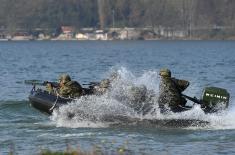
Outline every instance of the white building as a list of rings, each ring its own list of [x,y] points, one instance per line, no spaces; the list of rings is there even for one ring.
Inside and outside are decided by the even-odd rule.
[[[102,30],[96,30],[95,34],[96,38],[96,40],[108,40],[108,34],[106,33]]]
[[[88,40],[88,38],[89,40],[88,35],[80,33],[79,33],[75,35],[75,38],[78,40]]]

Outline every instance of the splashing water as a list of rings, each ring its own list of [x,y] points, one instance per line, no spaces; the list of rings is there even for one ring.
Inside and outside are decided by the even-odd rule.
[[[194,105],[193,108],[187,111],[179,113],[170,113],[166,115],[162,115],[159,108],[157,103],[158,93],[158,89],[160,80],[158,76],[158,70],[148,71],[144,72],[141,76],[137,77],[132,73],[123,67],[115,72],[118,74],[118,78],[114,80],[111,84],[112,86],[110,90],[103,95],[99,96],[94,95],[90,96],[84,96],[72,102],[67,105],[61,107],[53,112],[51,119],[59,126],[75,128],[80,127],[108,127],[112,123],[116,123],[116,119],[107,122],[104,118],[106,117],[121,116],[125,116],[125,118],[152,119],[167,120],[171,119],[192,120],[199,120],[204,121],[209,123],[204,129],[235,129],[235,107],[231,108],[227,111],[218,113],[209,114],[205,114],[203,110],[200,107],[200,105]],[[149,98],[146,103],[141,103],[142,107],[137,107],[143,111],[144,105],[150,105],[154,110],[149,110],[143,116],[143,113],[136,111],[135,107],[132,105],[137,103],[136,96],[133,96],[133,87],[140,87],[145,86],[147,90],[146,96]],[[197,128],[203,128],[201,127],[195,127]],[[189,92],[193,93],[192,90]],[[192,126],[190,129],[194,128]]]
[[[101,96],[91,96],[81,97],[80,99],[76,100],[71,103],[60,108],[57,111],[53,112],[52,119],[52,120],[56,121],[58,126],[75,127],[106,127],[107,125],[102,122],[102,117],[105,115],[121,115],[132,116],[134,115],[134,111],[126,106],[115,100],[109,98],[105,95]]]

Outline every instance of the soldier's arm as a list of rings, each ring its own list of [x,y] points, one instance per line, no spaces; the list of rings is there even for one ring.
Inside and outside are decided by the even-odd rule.
[[[183,91],[189,86],[190,82],[189,81],[176,79],[176,82],[179,87],[180,90]]]
[[[70,89],[67,87],[63,87],[59,89],[59,94],[64,97],[68,97],[71,93],[71,89]]]
[[[49,93],[53,93],[53,91],[54,91],[52,86],[51,83],[47,83],[46,85],[46,89]]]
[[[79,82],[75,81],[74,84],[77,89],[82,90],[83,89]]]

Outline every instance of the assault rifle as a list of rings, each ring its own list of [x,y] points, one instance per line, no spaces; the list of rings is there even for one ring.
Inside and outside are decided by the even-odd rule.
[[[35,85],[46,86],[48,84],[52,84],[50,85],[54,88],[58,88],[59,87],[59,83],[55,82],[44,81],[36,80],[25,80],[25,84]]]
[[[204,103],[200,100],[195,97],[191,97],[184,94],[181,94],[181,96],[189,100],[190,100],[195,103],[202,105],[204,105]]]
[[[92,89],[96,86],[100,84],[99,82],[89,82],[91,83],[86,83],[81,85],[88,86],[89,89]]]
[[[83,84],[81,85],[85,86],[89,86],[87,88],[83,88],[83,90],[84,94],[89,95],[95,94],[94,93],[94,87],[100,84],[98,83],[100,82],[92,82]]]
[[[43,86],[45,86],[49,84],[54,88],[58,88],[59,87],[59,83],[55,82],[44,81],[43,84]]]

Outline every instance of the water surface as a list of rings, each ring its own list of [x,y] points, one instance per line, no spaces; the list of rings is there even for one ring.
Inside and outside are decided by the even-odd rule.
[[[0,154],[6,154],[12,149],[19,154],[34,154],[43,149],[61,150],[65,149],[68,143],[75,148],[79,146],[82,148],[89,149],[96,145],[100,145],[109,152],[115,151],[119,148],[125,147],[126,151],[133,154],[139,154],[143,153],[150,154],[235,154],[235,113],[233,100],[235,92],[235,45],[233,41],[122,41],[104,42],[100,41],[82,42],[61,41],[55,42],[49,41],[47,42],[0,42],[0,84]],[[219,114],[208,115],[201,113],[200,109],[195,109],[190,113],[174,117],[200,118],[211,122],[210,126],[204,127],[178,128],[152,128],[137,126],[139,127],[110,127],[100,122],[90,122],[74,120],[66,120],[63,115],[54,115],[51,117],[41,113],[29,106],[27,95],[32,87],[24,84],[24,80],[38,79],[41,80],[56,81],[60,73],[69,73],[73,78],[81,83],[86,83],[90,81],[98,81],[110,74],[113,70],[117,70],[125,80],[138,84],[145,84],[148,88],[158,92],[158,85],[159,81],[158,72],[161,67],[167,67],[171,69],[174,76],[178,78],[189,80],[192,83],[185,93],[192,96],[200,96],[202,89],[206,86],[215,86],[225,88],[230,92],[231,98],[230,106],[227,112]],[[114,104],[114,101],[104,97],[102,98],[92,98],[91,101],[96,105]],[[75,103],[75,106],[67,107],[63,108],[63,114],[72,109],[78,108]],[[118,108],[111,110],[118,111]],[[77,101],[78,105],[82,101]]]

